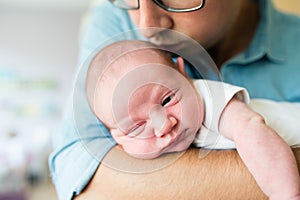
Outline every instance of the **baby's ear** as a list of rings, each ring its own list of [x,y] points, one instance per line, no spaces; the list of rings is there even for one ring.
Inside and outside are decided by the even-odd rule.
[[[186,76],[187,76],[187,75],[184,64],[184,59],[181,57],[177,57],[176,62],[178,69],[179,67],[180,72]]]

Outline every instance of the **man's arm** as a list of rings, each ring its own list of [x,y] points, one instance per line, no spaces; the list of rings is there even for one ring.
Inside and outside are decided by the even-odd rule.
[[[171,164],[159,170],[150,173],[140,174],[136,174],[123,172],[113,169],[104,163],[111,158],[109,157],[114,157],[114,151],[118,148],[114,148],[107,156],[96,172],[92,180],[86,188],[75,200],[86,199],[101,199],[105,200],[124,199],[141,199],[146,200],[151,199],[220,199],[222,196],[222,199],[268,199],[259,188],[252,176],[241,160],[239,156],[235,150],[217,150],[207,151],[194,148],[191,148]],[[162,160],[140,160],[129,157],[126,157],[119,162],[122,163],[126,162],[126,167],[135,167],[143,162],[147,165],[157,165],[157,161],[162,162]],[[300,148],[293,149],[299,166],[300,160]],[[165,155],[163,159],[171,159],[178,154]]]

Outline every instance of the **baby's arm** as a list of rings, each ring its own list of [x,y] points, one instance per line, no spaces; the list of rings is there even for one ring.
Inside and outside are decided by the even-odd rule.
[[[300,180],[296,161],[290,148],[281,138],[276,132],[265,124],[264,120],[260,115],[253,111],[244,103],[235,98],[233,98],[227,105],[222,114],[219,126],[221,133],[226,137],[234,141],[240,156],[249,170],[252,174],[263,191],[272,199],[300,199]]]

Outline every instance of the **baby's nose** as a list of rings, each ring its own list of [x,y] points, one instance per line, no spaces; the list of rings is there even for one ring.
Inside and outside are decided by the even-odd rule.
[[[153,127],[154,133],[157,137],[161,137],[166,134],[170,133],[174,127],[178,123],[176,118],[166,112],[164,108],[160,105],[155,105],[157,106],[153,106],[150,112],[151,124],[152,129]]]
[[[168,117],[166,117],[166,119],[160,129],[156,129],[155,132],[155,134],[157,137],[161,137],[165,135],[166,134],[170,133],[176,125],[177,123],[177,119],[172,116]]]

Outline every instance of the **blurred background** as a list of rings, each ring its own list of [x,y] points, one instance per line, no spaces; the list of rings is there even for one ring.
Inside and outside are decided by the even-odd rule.
[[[65,101],[71,88],[72,80],[72,75],[76,67],[79,42],[82,31],[88,15],[88,8],[96,3],[86,0],[0,0],[0,200],[53,200],[57,199],[49,173],[47,161],[49,154],[52,150],[51,143],[51,134],[59,122],[62,114]],[[274,0],[276,6],[285,11],[300,14],[300,0]]]
[[[81,27],[83,19],[86,15],[89,4],[89,0],[0,0],[0,200],[51,200],[57,199],[54,189],[52,185],[47,163],[48,156],[51,151],[51,134],[57,125],[62,114],[65,100],[71,88],[73,72],[76,66]]]

